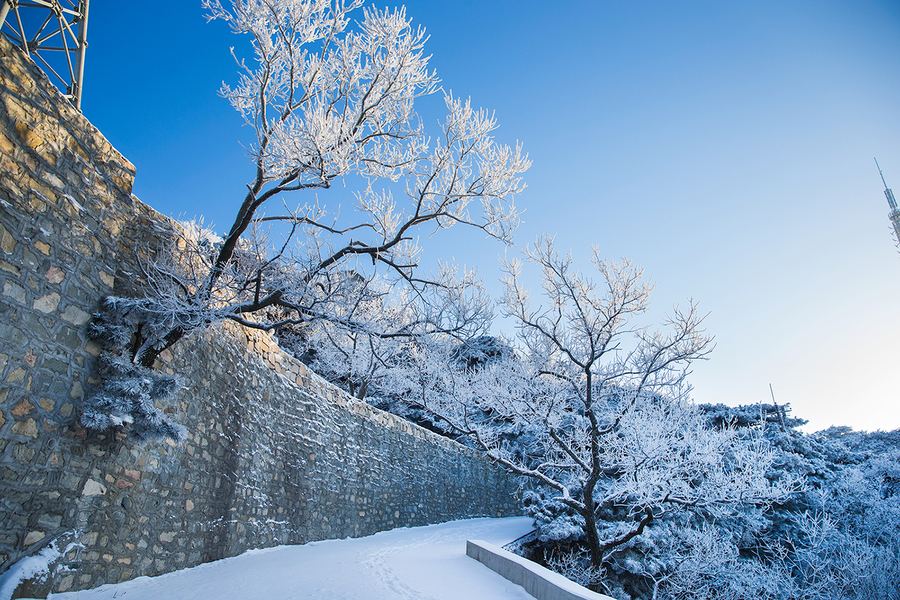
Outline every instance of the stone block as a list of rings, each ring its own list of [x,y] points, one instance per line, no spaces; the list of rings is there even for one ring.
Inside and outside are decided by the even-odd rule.
[[[175,538],[178,532],[164,532],[159,534],[158,538],[160,542],[167,543],[171,543]]]
[[[11,140],[2,132],[0,132],[0,151],[8,154],[12,154],[15,146]]]
[[[51,530],[60,528],[62,520],[62,515],[50,514],[42,514],[38,519],[37,524],[41,526]]]
[[[12,254],[16,245],[16,240],[4,226],[0,223],[0,249],[7,254]]]
[[[61,316],[62,319],[77,326],[83,325],[89,321],[91,317],[90,314],[73,305],[69,305],[63,312]]]
[[[47,272],[45,273],[45,277],[50,283],[57,284],[61,283],[66,277],[65,272],[55,266],[49,268]]]
[[[35,300],[33,304],[34,309],[47,314],[57,311],[61,298],[59,293],[53,292]]]
[[[22,121],[19,121],[15,123],[14,129],[16,134],[21,142],[33,150],[37,149],[39,147],[44,143],[44,139],[35,132],[33,124],[29,124]]]
[[[35,438],[37,437],[38,433],[36,422],[34,419],[28,419],[24,421],[17,421],[11,428],[12,433],[19,435]]]
[[[56,358],[45,356],[42,363],[43,368],[55,374],[64,375],[68,373],[69,367],[69,363],[68,363]]]
[[[114,287],[115,280],[113,275],[110,274],[103,270],[99,270],[98,274],[101,281],[105,286],[111,289]]]
[[[34,407],[27,398],[20,402],[11,410],[11,414],[17,417],[22,417],[28,414],[30,414]]]
[[[86,483],[82,492],[82,496],[97,496],[105,494],[107,490],[106,486],[100,482],[93,479],[88,479]]]
[[[25,304],[26,300],[25,289],[19,285],[10,281],[4,282],[3,295],[8,297],[20,304]]]
[[[58,585],[57,586],[56,591],[61,592],[65,592],[71,589],[74,583],[75,579],[74,575],[69,574],[62,577]]]
[[[28,546],[38,542],[42,540],[46,537],[46,533],[42,531],[35,530],[27,533],[27,534],[23,541],[23,546]]]

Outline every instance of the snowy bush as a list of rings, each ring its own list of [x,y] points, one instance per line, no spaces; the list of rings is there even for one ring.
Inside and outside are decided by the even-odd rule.
[[[101,386],[86,397],[82,407],[81,423],[87,428],[98,432],[127,425],[129,432],[139,439],[156,439],[168,437],[179,441],[185,438],[185,428],[171,420],[157,407],[156,403],[170,400],[177,387],[176,379],[144,367],[130,363],[123,359],[105,355],[100,358]]]
[[[713,590],[709,598],[743,598],[730,583],[740,581],[746,589],[755,582],[760,586],[754,592],[756,598],[826,600],[836,598],[859,599],[879,598],[900,599],[900,504],[896,488],[900,467],[900,431],[864,433],[838,427],[807,435],[796,428],[805,421],[789,416],[790,406],[757,405],[730,408],[720,405],[700,407],[716,426],[734,423],[748,437],[765,440],[772,450],[774,460],[768,477],[773,480],[793,476],[803,481],[803,487],[784,500],[773,504],[761,517],[758,528],[744,532],[733,522],[717,521],[717,535],[738,549],[738,560],[723,562],[719,570],[722,582],[717,584],[711,576],[700,579],[673,578],[661,587],[668,592],[660,597],[692,598],[703,585]]]
[[[88,429],[99,433],[117,427],[127,428],[130,433],[139,439],[157,439],[167,437],[181,441],[185,435],[185,429],[170,419],[157,407],[157,403],[165,403],[171,399],[178,386],[177,379],[128,360],[128,346],[134,342],[138,327],[149,327],[155,320],[147,316],[151,311],[147,307],[152,301],[108,297],[101,303],[101,312],[96,314],[89,327],[89,333],[102,347],[99,363],[100,385],[88,393],[81,406],[81,423]]]

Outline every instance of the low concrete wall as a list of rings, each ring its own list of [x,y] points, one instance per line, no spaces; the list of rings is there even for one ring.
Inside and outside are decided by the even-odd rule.
[[[521,586],[538,600],[614,600],[613,598],[589,590],[531,561],[483,541],[470,539],[467,543],[467,555],[477,560],[507,579]]]

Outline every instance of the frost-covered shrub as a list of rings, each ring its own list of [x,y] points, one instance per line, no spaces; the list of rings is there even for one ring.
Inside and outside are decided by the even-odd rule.
[[[138,328],[147,328],[147,299],[137,300],[108,297],[101,303],[101,311],[95,315],[88,332],[102,347],[99,365],[100,385],[88,394],[82,404],[81,424],[92,431],[101,432],[117,427],[126,427],[130,433],[139,439],[158,439],[167,437],[180,440],[185,436],[185,429],[170,419],[156,406],[158,402],[166,403],[179,386],[176,379],[128,360],[130,345],[133,345]]]
[[[511,345],[501,338],[493,336],[479,336],[461,343],[451,352],[451,357],[457,360],[469,370],[476,370],[505,359],[513,358],[515,353]]]
[[[572,508],[555,499],[543,489],[525,491],[523,502],[526,514],[535,520],[536,534],[534,539],[544,545],[567,546],[583,542],[585,538],[584,527],[584,519]]]
[[[858,432],[846,427],[834,427],[809,435],[796,429],[805,422],[790,416],[789,406],[764,405],[732,407],[718,406],[700,406],[715,426],[731,425],[740,428],[745,437],[764,440],[770,447],[774,458],[768,477],[773,480],[788,477],[799,477],[805,485],[790,497],[772,505],[763,517],[769,524],[741,538],[738,530],[727,522],[717,521],[718,536],[731,541],[739,551],[740,563],[723,564],[721,571],[734,578],[741,577],[748,586],[754,581],[766,581],[765,593],[756,590],[754,598],[829,600],[835,598],[858,599],[900,599],[900,498],[900,432]],[[681,579],[681,596],[673,592],[660,597],[699,597],[696,585]],[[726,594],[725,590],[734,588],[717,584],[712,587],[718,590],[711,598],[746,597]],[[669,581],[670,593],[676,580]]]
[[[592,566],[588,552],[581,550],[571,550],[569,551],[562,551],[552,554],[546,561],[549,567],[556,572],[561,574],[570,580],[587,588],[597,587],[604,580],[605,569]]]
[[[86,397],[82,407],[81,423],[87,428],[96,431],[103,431],[118,426],[130,424],[129,432],[140,439],[156,439],[168,437],[181,441],[185,435],[185,429],[168,418],[155,404],[169,400],[177,388],[176,379],[144,367],[132,364],[122,359],[105,355],[100,358],[101,386]]]

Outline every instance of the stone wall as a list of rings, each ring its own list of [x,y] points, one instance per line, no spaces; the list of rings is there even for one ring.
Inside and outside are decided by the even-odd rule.
[[[81,544],[64,555],[69,571],[60,573],[38,589],[64,591],[162,573],[270,545],[368,534],[381,530],[473,516],[518,514],[515,480],[477,453],[353,399],[283,353],[267,335],[227,325],[187,337],[162,355],[158,367],[179,376],[183,384],[172,405],[164,408],[189,430],[186,442],[135,442],[121,434],[93,436],[78,425],[78,404],[96,381],[97,346],[86,337],[86,325],[103,295],[129,293],[137,276],[138,252],[151,250],[175,225],[131,195],[135,169],[66,101],[28,59],[0,38],[0,376],[0,572],[55,540],[61,548],[73,541]]]

